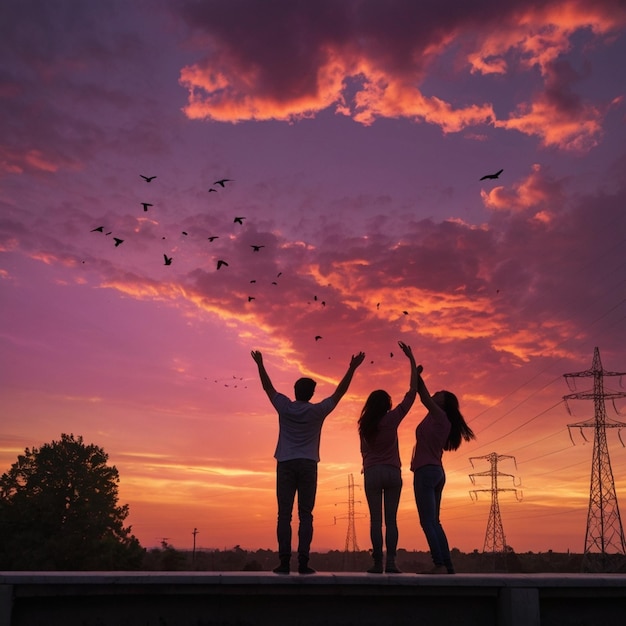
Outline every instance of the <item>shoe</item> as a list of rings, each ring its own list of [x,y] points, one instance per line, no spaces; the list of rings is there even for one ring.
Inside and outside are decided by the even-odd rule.
[[[382,564],[378,563],[375,563],[371,568],[367,570],[367,573],[374,574],[382,574],[383,572],[383,568]]]
[[[316,574],[316,570],[312,568],[305,564],[301,564],[298,569],[299,574],[304,575]]]
[[[419,572],[418,571],[419,574],[430,575],[442,575],[447,574],[449,573],[447,569],[444,565],[436,565],[431,568],[431,569]]]
[[[278,566],[273,569],[273,573],[279,574],[286,575],[290,574],[290,566],[289,562],[281,562]]]
[[[400,574],[403,572],[394,565],[387,565],[385,569],[385,573],[392,574]]]

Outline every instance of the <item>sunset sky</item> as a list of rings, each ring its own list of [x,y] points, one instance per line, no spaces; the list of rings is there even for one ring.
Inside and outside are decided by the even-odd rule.
[[[385,388],[397,404],[408,387],[410,370],[396,342],[411,344],[429,389],[455,391],[477,440],[443,456],[447,479],[442,515],[451,546],[466,552],[483,548],[491,501],[489,477],[469,475],[491,470],[485,455],[499,454],[499,503],[507,544],[517,551],[584,551],[594,430],[567,427],[594,418],[593,401],[563,402],[564,395],[593,388],[592,378],[578,378],[571,389],[562,374],[588,370],[598,346],[605,371],[626,373],[626,2],[619,0],[414,1],[410,0],[136,0],[5,0],[0,9],[0,473],[7,471],[20,453],[71,433],[103,448],[120,473],[120,503],[130,505],[128,523],[145,548],[167,542],[179,549],[191,548],[196,527],[198,548],[276,548],[275,459],[278,419],[262,389],[250,351],[260,349],[275,387],[289,396],[299,375],[317,379],[317,401],[331,394],[357,351],[367,353],[348,393],[323,426],[313,550],[344,549],[347,534],[348,478],[354,475],[357,545],[370,548],[356,421],[369,391]],[[409,467],[415,427],[426,412],[417,402],[399,428],[404,485],[399,514],[400,548],[428,550],[418,522]],[[606,433],[622,519],[626,514],[626,451],[614,427]],[[606,406],[610,423],[626,421],[626,400]],[[605,377],[605,390],[626,393],[626,377]],[[498,179],[479,180],[502,169]]]

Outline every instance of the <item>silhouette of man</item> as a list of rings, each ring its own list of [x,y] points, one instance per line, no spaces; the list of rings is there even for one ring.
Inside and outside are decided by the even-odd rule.
[[[309,378],[299,378],[294,385],[295,401],[276,391],[266,371],[260,351],[250,351],[257,365],[262,386],[279,416],[279,436],[274,456],[277,461],[277,494],[278,510],[277,533],[280,563],[273,571],[278,574],[290,574],[292,528],[291,523],[294,501],[297,492],[299,525],[298,532],[298,573],[303,574],[312,574],[316,571],[308,566],[310,548],[313,532],[313,511],[316,494],[321,430],[325,419],[335,408],[348,389],[355,371],[365,358],[363,351],[353,355],[347,371],[332,395],[318,403],[310,402],[317,382]]]

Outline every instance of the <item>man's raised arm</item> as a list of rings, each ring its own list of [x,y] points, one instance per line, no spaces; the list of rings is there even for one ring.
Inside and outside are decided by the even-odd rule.
[[[331,396],[334,400],[337,404],[347,391],[352,380],[354,373],[364,360],[365,356],[364,352],[359,352],[358,354],[352,356],[350,364],[346,373],[334,392]]]
[[[252,350],[251,355],[253,359],[256,363],[258,367],[259,374],[263,389],[271,400],[276,391],[268,375],[264,365],[263,360],[262,353],[259,351]]]

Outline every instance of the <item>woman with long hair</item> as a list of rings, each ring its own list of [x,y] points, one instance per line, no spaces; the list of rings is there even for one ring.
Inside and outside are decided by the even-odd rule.
[[[396,553],[398,540],[397,513],[402,486],[401,467],[398,442],[397,429],[416,399],[418,377],[415,360],[410,347],[402,342],[397,342],[409,360],[411,369],[409,389],[400,404],[393,408],[390,395],[384,390],[373,391],[366,400],[358,422],[361,452],[363,461],[364,487],[370,513],[370,535],[372,543],[374,564],[367,573],[401,573],[396,564]],[[386,555],[385,566],[383,571],[383,505],[384,510]]]
[[[469,441],[476,437],[460,412],[458,399],[453,393],[443,390],[430,395],[421,376],[423,369],[421,365],[417,368],[417,388],[420,399],[428,412],[416,429],[416,443],[410,468],[414,473],[414,493],[421,527],[424,531],[434,565],[432,569],[423,573],[438,574],[454,574],[447,538],[440,521],[440,505],[446,478],[442,462],[443,451],[453,451],[458,449],[462,440]]]

